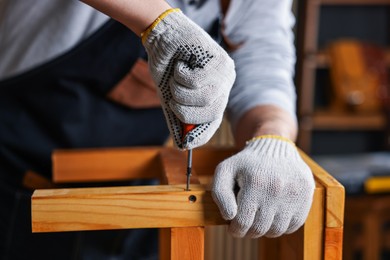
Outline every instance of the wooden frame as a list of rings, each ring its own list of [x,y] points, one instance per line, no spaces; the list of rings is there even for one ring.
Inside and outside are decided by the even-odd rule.
[[[32,197],[32,232],[59,232],[64,231],[145,228],[156,227],[161,228],[160,251],[160,259],[204,259],[204,226],[228,224],[220,216],[217,207],[212,200],[208,185],[217,164],[225,158],[235,153],[233,149],[215,148],[201,148],[194,151],[193,166],[196,173],[192,178],[191,191],[185,191],[186,158],[184,153],[171,148],[149,147],[151,148],[137,148],[57,151],[53,154],[54,172],[54,179],[57,183],[70,182],[120,181],[143,177],[148,178],[160,178],[165,185],[124,187],[78,188],[65,188],[36,190]],[[304,227],[293,234],[274,239],[260,239],[260,259],[342,259],[342,245],[344,202],[344,188],[333,178],[303,153],[300,154],[312,169],[316,182],[316,188],[312,207]]]

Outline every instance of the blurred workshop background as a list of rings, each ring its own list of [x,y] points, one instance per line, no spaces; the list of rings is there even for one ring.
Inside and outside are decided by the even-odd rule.
[[[390,0],[295,0],[294,7],[297,16],[296,33],[297,60],[296,73],[296,83],[298,95],[298,117],[300,129],[299,137],[297,142],[298,146],[345,186],[346,192],[343,256],[345,260],[380,260],[390,259],[390,73]],[[256,244],[250,241],[236,241],[223,234],[222,228],[213,228],[206,233],[218,244],[206,246],[206,259],[215,259],[216,255],[222,259],[253,259],[257,253]],[[212,141],[210,145],[233,145],[228,125],[224,125]],[[221,248],[218,254],[214,252]]]
[[[345,186],[346,191],[343,259],[362,259],[367,260],[390,259],[390,192],[390,108],[390,0],[298,0],[297,19],[297,42],[298,58],[296,80],[299,95],[298,106],[298,114],[300,125],[299,146]]]

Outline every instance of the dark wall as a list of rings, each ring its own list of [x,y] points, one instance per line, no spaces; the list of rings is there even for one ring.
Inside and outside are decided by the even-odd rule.
[[[385,6],[352,6],[337,5],[333,6],[321,6],[319,27],[318,44],[320,49],[325,48],[329,42],[342,38],[351,38],[374,43],[384,47],[390,48],[390,8]],[[313,135],[312,150],[312,154],[341,154],[362,152],[384,150],[384,133],[380,131],[315,131]],[[316,108],[325,108],[329,105],[330,97],[330,90],[329,69],[318,69],[316,75],[315,104]]]

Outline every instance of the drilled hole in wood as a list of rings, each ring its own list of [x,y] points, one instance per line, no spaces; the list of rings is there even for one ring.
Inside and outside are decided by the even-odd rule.
[[[196,202],[197,199],[195,195],[190,195],[188,198],[190,203],[192,203]]]

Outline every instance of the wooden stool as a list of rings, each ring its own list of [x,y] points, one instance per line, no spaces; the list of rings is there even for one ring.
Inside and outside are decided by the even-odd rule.
[[[195,150],[193,156],[193,167],[196,174],[192,178],[191,191],[185,191],[186,158],[185,153],[169,148],[152,147],[150,148],[134,148],[56,151],[53,155],[53,177],[55,182],[62,183],[104,181],[118,181],[143,178],[160,178],[165,185],[124,187],[78,188],[64,188],[40,190],[35,191],[32,198],[32,232],[50,232],[142,228],[161,228],[160,247],[160,259],[204,259],[204,227],[212,225],[224,225],[228,223],[221,218],[217,207],[212,200],[209,188],[209,184],[216,166],[219,162],[235,153],[233,149],[201,148]],[[312,169],[316,182],[313,204],[305,225],[293,234],[274,239],[259,239],[260,247],[260,259],[303,259],[307,260],[326,259],[342,259],[342,248],[344,201],[344,188],[333,178],[303,153],[300,154]]]

